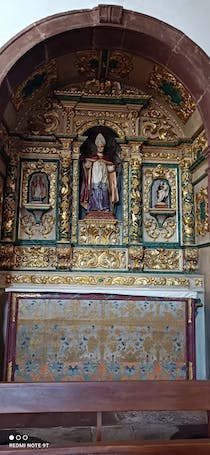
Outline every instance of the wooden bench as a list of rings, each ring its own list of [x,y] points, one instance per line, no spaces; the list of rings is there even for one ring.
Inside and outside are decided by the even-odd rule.
[[[208,420],[208,433],[210,437],[210,426],[209,422],[210,410],[210,381],[115,381],[109,382],[78,382],[46,383],[0,383],[0,414],[8,418],[13,415],[25,414],[29,416],[33,414],[53,413],[55,415],[59,413],[96,413],[97,418],[96,427],[96,443],[73,444],[67,448],[63,448],[33,449],[33,454],[39,453],[41,455],[44,450],[48,454],[96,454],[103,453],[116,454],[131,453],[163,455],[187,454],[210,455],[210,439],[159,441],[155,442],[141,441],[120,442],[102,441],[102,418],[104,412],[149,411],[182,411],[193,411],[198,410],[207,412]],[[1,446],[0,453],[14,453],[14,448],[5,447]],[[19,449],[18,453],[29,453],[28,449]],[[26,423],[26,427],[31,426]]]

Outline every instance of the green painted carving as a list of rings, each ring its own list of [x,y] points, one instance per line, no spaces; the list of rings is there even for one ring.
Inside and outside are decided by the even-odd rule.
[[[32,79],[28,80],[22,90],[22,94],[25,98],[33,94],[32,93],[42,86],[45,81],[47,77],[47,73],[45,72],[41,73],[41,74],[39,73],[35,74]]]
[[[180,106],[184,101],[179,91],[174,85],[174,84],[165,80],[163,80],[160,87],[161,91],[167,96],[170,97],[171,101],[178,106]]]
[[[89,60],[89,65],[91,69],[98,69],[99,65],[99,60],[95,58],[93,58]]]
[[[205,200],[202,200],[200,203],[200,220],[204,222],[205,220],[206,222],[206,204]]]

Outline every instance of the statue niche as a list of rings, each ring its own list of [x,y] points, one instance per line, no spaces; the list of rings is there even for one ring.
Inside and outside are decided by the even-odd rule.
[[[80,161],[81,163],[81,177],[80,200],[81,212],[80,219],[112,219],[119,218],[120,194],[121,166],[121,161],[119,155],[119,147],[114,137],[109,135],[105,139],[105,135],[100,132],[95,128],[95,135],[92,134],[84,143],[81,147]]]
[[[153,181],[151,191],[151,200],[150,207],[153,208],[162,209],[166,209],[171,208],[171,197],[170,193],[171,191],[169,183],[167,179],[163,179],[159,178]]]
[[[49,203],[49,183],[48,178],[46,174],[42,172],[35,172],[37,173],[33,173],[30,177],[29,183],[28,200],[29,203],[33,203],[37,204],[38,203],[42,204]]]
[[[42,216],[48,211],[50,210],[49,196],[50,194],[50,183],[47,174],[44,172],[33,172],[29,177],[28,183],[28,187],[27,204],[25,204],[25,208],[34,215],[35,221],[38,226],[41,222]]]
[[[164,178],[157,178],[152,181],[150,192],[150,207],[149,211],[150,215],[154,217],[157,221],[159,228],[162,228],[165,221],[168,217],[173,217],[176,212],[171,206],[171,187],[168,179]]]

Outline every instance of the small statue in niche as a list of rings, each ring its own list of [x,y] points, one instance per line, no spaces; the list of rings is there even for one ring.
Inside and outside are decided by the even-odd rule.
[[[38,173],[34,173],[31,177],[29,184],[29,202],[32,203],[42,203],[40,204],[48,203],[49,195],[49,183],[47,175],[44,173],[40,172]]]
[[[95,142],[88,140],[83,145],[81,149],[82,177],[82,182],[80,194],[80,202],[82,207],[86,209],[88,216],[95,218],[114,218],[113,214],[115,206],[119,201],[119,194],[117,180],[117,168],[120,163],[120,159],[118,155],[117,145],[115,139],[111,137],[108,144],[107,144],[104,136],[100,133],[96,137]]]
[[[167,179],[163,178],[158,178],[154,179],[151,186],[150,195],[150,209],[163,209],[163,210],[172,208],[171,207],[171,190],[170,185]]]
[[[157,207],[168,207],[169,190],[169,186],[167,181],[165,180],[161,180],[157,188],[157,201],[155,205]]]

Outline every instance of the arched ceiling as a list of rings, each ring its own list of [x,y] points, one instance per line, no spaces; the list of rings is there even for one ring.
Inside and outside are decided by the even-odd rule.
[[[14,132],[21,112],[27,113],[28,102],[35,103],[51,91],[67,87],[84,87],[85,81],[95,79],[102,82],[108,80],[120,82],[122,87],[133,88],[152,96],[166,108],[174,117],[182,129],[183,135],[192,137],[201,126],[203,122],[209,126],[208,118],[210,114],[207,105],[210,96],[209,89],[209,60],[199,47],[194,44],[181,32],[153,18],[129,11],[117,6],[100,5],[92,10],[85,10],[61,14],[45,19],[30,27],[8,44],[2,51],[0,55],[0,88],[1,112],[3,123],[9,131]]]
[[[131,91],[139,95],[146,95],[155,101],[157,106],[162,106],[162,108],[169,117],[173,118],[181,137],[193,137],[201,127],[202,121],[191,96],[184,86],[171,74],[150,60],[139,57],[132,53],[115,50],[104,49],[100,50],[87,50],[69,53],[50,60],[48,64],[40,67],[19,85],[9,102],[4,114],[4,122],[8,130],[13,133],[21,133],[27,130],[27,125],[31,124],[31,116],[36,117],[36,110],[40,111],[40,103],[42,107],[46,100],[54,93],[71,92],[96,95],[103,94],[107,95],[113,90],[113,95]],[[110,84],[118,84],[116,90],[114,85],[111,89]]]

